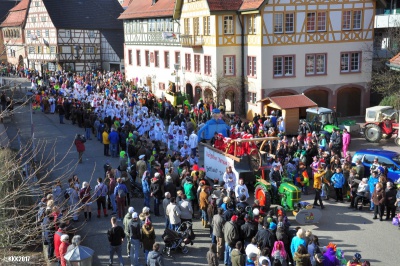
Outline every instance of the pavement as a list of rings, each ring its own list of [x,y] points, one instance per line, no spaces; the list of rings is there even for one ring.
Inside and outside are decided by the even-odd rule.
[[[306,229],[310,229],[318,236],[322,247],[332,242],[344,251],[346,259],[350,259],[355,252],[361,253],[364,260],[369,260],[372,265],[398,265],[397,255],[399,230],[388,221],[371,220],[373,215],[370,211],[355,211],[348,209],[348,203],[337,203],[332,200],[325,202],[326,209],[322,210],[322,217],[319,224],[303,226]],[[73,125],[67,119],[66,124],[59,124],[58,115],[45,114],[39,111],[33,114],[35,141],[36,145],[42,148],[43,158],[51,159],[48,168],[54,167],[50,178],[54,180],[61,177],[64,189],[68,178],[76,173],[81,181],[88,181],[94,189],[96,177],[103,177],[104,172],[103,166],[108,160],[113,167],[118,165],[118,158],[103,157],[103,145],[94,138],[86,142],[86,150],[83,156],[83,164],[77,164],[78,155],[72,141],[77,133],[85,133],[83,129]],[[95,203],[92,209],[92,220],[86,223],[80,222],[76,225],[81,227],[80,233],[84,239],[82,244],[95,250],[93,265],[107,265],[109,257],[108,252],[108,243],[106,233],[110,226],[110,218],[96,218],[97,213]],[[173,258],[165,258],[165,265],[206,265],[206,255],[211,241],[208,229],[203,229],[199,220],[195,220],[194,227],[196,238],[193,246],[189,246],[189,252],[185,255],[178,252],[173,254]],[[17,134],[19,131],[22,142],[27,142],[31,136],[31,129],[29,107],[21,107],[16,112],[12,120],[4,124],[12,148],[19,148]],[[363,148],[375,148],[392,150],[400,152],[400,148],[394,144],[393,139],[374,144],[368,143],[362,138],[352,138],[350,152]],[[156,230],[156,241],[163,245],[161,237],[164,229],[164,217],[151,217]],[[139,213],[143,206],[143,199],[132,199],[131,204]],[[130,265],[125,246],[123,252],[125,265]],[[302,196],[302,199],[312,203],[314,195]],[[291,215],[289,219],[293,226],[298,226]],[[143,253],[141,253],[140,264],[145,265]],[[79,221],[83,220],[82,213]],[[115,256],[114,262],[118,261]],[[0,132],[4,131],[0,127]]]

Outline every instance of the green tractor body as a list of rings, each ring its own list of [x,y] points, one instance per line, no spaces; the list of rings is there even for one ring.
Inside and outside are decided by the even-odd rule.
[[[301,190],[296,186],[292,183],[288,182],[283,182],[279,187],[278,191],[281,196],[281,206],[286,210],[288,210],[293,211],[295,206],[301,199]]]
[[[329,133],[332,133],[334,129],[339,128],[338,125],[338,121],[336,112],[330,109],[322,107],[314,107],[306,109],[306,121],[312,131],[316,131],[318,133],[322,131],[325,131]]]

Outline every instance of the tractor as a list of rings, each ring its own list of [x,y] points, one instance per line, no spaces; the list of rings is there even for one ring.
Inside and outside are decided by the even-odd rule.
[[[390,139],[394,135],[396,135],[395,142],[398,145],[400,145],[400,139],[398,135],[399,124],[398,121],[398,112],[391,106],[375,106],[366,109],[365,121],[366,121],[362,131],[367,141],[372,142],[378,143],[382,139]]]
[[[273,198],[272,185],[270,182],[266,181],[264,173],[265,169],[264,170],[262,166],[260,169],[262,172],[262,177],[257,177],[257,181],[255,185],[255,199],[259,200],[260,206],[262,206],[266,209],[269,210],[273,200],[277,204],[281,205],[285,211],[293,211],[296,205],[300,200],[301,194],[301,190],[296,186],[295,186],[290,178],[283,177],[277,193],[276,198]]]
[[[339,128],[338,126],[338,122],[337,115],[336,111],[327,108],[321,107],[313,107],[311,108],[307,108],[306,111],[306,122],[310,129],[310,132],[314,131],[318,133],[327,132],[330,134],[332,133],[334,129]]]

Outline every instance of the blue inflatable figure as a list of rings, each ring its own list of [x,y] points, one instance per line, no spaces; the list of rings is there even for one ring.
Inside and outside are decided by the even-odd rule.
[[[224,121],[221,117],[221,113],[219,109],[213,109],[212,114],[212,119],[206,122],[204,126],[198,131],[198,141],[200,141],[203,139],[209,140],[213,137],[215,132],[220,133],[225,137],[227,137],[229,132],[230,128]]]

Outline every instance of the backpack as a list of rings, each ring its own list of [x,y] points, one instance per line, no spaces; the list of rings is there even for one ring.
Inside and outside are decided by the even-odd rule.
[[[126,197],[126,193],[123,189],[118,187],[118,195],[121,199],[122,198]]]
[[[64,197],[65,199],[69,199],[70,195],[69,191],[68,190],[67,188],[64,192]]]

